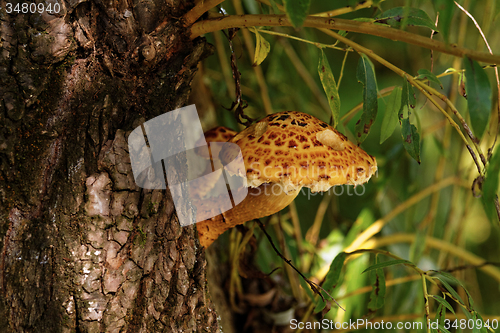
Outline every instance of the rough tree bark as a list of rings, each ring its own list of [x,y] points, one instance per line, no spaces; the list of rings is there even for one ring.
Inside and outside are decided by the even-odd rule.
[[[184,0],[103,1],[99,0],[59,0],[61,12],[37,14],[6,13],[6,0],[1,0],[0,83],[0,332],[212,332],[218,329],[217,316],[206,290],[204,252],[198,248],[193,226],[183,228],[179,226],[168,190],[144,190],[136,187],[131,171],[127,143],[128,133],[142,122],[166,112],[186,105],[197,62],[210,51],[203,40],[189,41],[179,19],[194,5]],[[56,0],[35,1],[41,3],[55,5]]]

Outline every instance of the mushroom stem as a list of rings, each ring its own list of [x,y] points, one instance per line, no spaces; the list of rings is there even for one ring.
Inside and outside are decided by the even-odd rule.
[[[286,207],[296,198],[300,191],[300,188],[286,193],[281,186],[274,187],[273,184],[263,184],[256,188],[248,188],[248,194],[244,200],[234,208],[229,210],[210,219],[196,223],[199,236],[200,244],[206,248],[212,244],[219,236],[227,230],[251,220],[271,215],[281,210]],[[199,209],[203,209],[203,207],[196,207]]]

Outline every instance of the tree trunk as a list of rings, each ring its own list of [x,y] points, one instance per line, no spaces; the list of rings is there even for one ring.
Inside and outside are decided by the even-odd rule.
[[[204,251],[199,248],[194,226],[180,228],[168,190],[145,190],[136,186],[131,170],[127,141],[129,132],[146,120],[186,105],[197,62],[210,51],[202,39],[189,41],[179,18],[194,5],[178,0],[116,1],[112,2],[59,0],[60,12],[39,14],[5,13],[6,1],[1,0],[0,109],[0,332],[212,332],[218,329],[217,316],[207,292]],[[56,6],[54,0],[36,1],[41,4]]]

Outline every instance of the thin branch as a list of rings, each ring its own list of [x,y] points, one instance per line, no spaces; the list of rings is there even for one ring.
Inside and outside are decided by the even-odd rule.
[[[495,64],[500,64],[500,56],[482,52],[462,48],[452,44],[448,44],[423,36],[377,24],[368,22],[362,22],[350,20],[308,16],[305,20],[304,27],[311,27],[338,30],[344,30],[378,36],[396,41],[400,41],[459,57],[467,56],[478,61]],[[191,30],[191,40],[206,33],[236,27],[269,26],[292,26],[286,15],[231,15],[224,17],[200,21],[192,25]]]
[[[190,26],[200,18],[204,13],[222,3],[225,0],[205,0],[200,2],[188,12],[184,15],[184,26]]]
[[[345,311],[345,310],[326,290],[316,283],[310,280],[306,277],[292,264],[290,260],[283,256],[276,247],[270,236],[265,229],[264,224],[263,226],[262,222],[258,219],[253,220],[257,223],[267,238],[274,250],[282,260],[283,260],[301,276],[304,280],[311,288],[314,292],[320,296],[325,303],[326,302],[321,292],[322,291],[332,299],[336,303],[338,307]],[[318,288],[322,290],[320,292]]]

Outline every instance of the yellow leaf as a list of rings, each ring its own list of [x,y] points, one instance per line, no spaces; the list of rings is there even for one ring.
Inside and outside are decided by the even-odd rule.
[[[270,43],[263,37],[259,34],[258,30],[252,27],[248,29],[256,35],[256,47],[254,57],[253,66],[257,66],[261,64],[267,56],[270,51]]]

